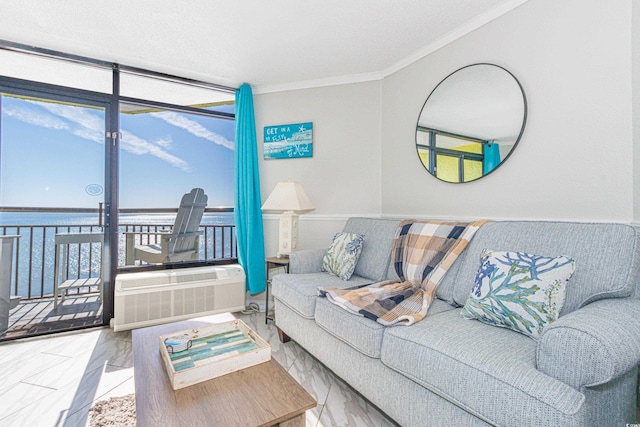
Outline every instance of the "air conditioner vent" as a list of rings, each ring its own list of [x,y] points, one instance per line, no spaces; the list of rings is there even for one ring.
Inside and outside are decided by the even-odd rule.
[[[128,273],[117,275],[115,283],[114,320],[113,324],[116,331],[148,326],[196,317],[209,314],[239,311],[245,308],[245,277],[243,269],[237,264],[221,266],[212,266],[152,272]]]
[[[174,278],[175,283],[196,282],[201,281],[213,281],[218,279],[217,271],[212,271],[210,272],[204,272],[196,274],[183,274],[185,275],[176,274]]]

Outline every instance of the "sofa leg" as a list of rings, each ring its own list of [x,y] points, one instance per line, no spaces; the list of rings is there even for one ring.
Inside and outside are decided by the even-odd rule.
[[[286,343],[292,340],[291,339],[291,338],[278,327],[277,328],[278,336],[281,343]]]

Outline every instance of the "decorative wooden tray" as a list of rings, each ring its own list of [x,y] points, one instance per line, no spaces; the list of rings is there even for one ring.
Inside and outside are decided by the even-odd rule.
[[[241,320],[237,320],[160,336],[160,351],[162,359],[167,370],[172,387],[175,390],[217,377],[267,361],[271,360],[271,348],[269,344],[252,330]],[[185,335],[192,341],[190,346],[182,345],[174,348],[189,348],[185,350],[170,352],[174,349],[169,344],[186,339]]]

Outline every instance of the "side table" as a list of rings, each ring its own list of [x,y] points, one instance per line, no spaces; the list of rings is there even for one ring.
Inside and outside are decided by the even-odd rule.
[[[269,270],[272,268],[284,267],[286,273],[289,273],[289,267],[290,259],[287,257],[280,258],[276,257],[267,257],[266,260],[266,276],[267,280],[266,287],[266,294],[265,317],[265,324],[268,324],[268,320],[275,320],[274,318],[269,316],[269,287],[271,283],[271,279],[269,279]]]
[[[12,308],[11,285],[13,262],[14,247],[20,237],[19,235],[2,235],[0,238],[0,334],[2,334],[8,329],[9,319],[9,313]]]
[[[69,244],[84,244],[99,243],[101,248],[101,255],[100,260],[101,266],[103,261],[104,241],[104,233],[93,231],[91,232],[73,232],[57,233],[55,237],[54,286],[54,309],[57,309],[59,297],[63,303],[65,297],[66,291],[70,289],[97,287],[99,294],[99,299],[102,300],[102,266],[100,270],[100,277],[91,277],[84,279],[69,279],[67,275],[69,259],[67,253]],[[91,275],[91,268],[88,273]],[[77,261],[80,262],[80,257]]]

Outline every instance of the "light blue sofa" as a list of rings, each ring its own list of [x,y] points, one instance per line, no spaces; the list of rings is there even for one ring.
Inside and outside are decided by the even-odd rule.
[[[273,290],[277,327],[311,353],[325,365],[401,425],[412,426],[619,426],[635,422],[640,354],[640,241],[637,231],[629,225],[556,222],[489,222],[479,230],[468,247],[451,268],[437,290],[437,297],[424,320],[411,326],[384,327],[368,319],[350,314],[317,295],[317,286],[347,287],[396,277],[390,265],[394,234],[399,221],[382,219],[350,218],[343,231],[366,234],[364,246],[353,277],[347,282],[320,271],[324,249],[297,252],[291,255],[290,273],[273,277]],[[499,250],[515,250],[549,256],[566,255],[576,260],[576,270],[568,285],[566,301],[559,319],[547,327],[538,341],[513,331],[461,318],[459,314],[472,287],[484,248]]]

